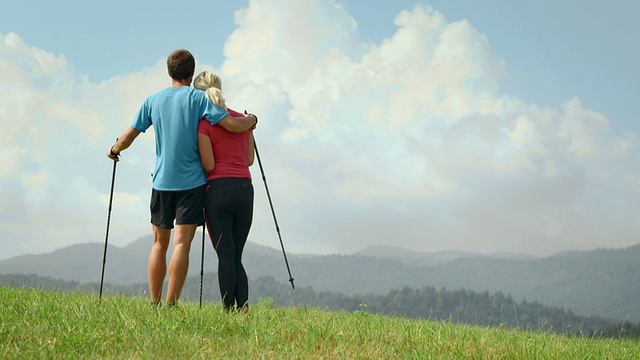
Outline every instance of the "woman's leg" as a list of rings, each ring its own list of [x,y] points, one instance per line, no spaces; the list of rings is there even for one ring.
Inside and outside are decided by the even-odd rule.
[[[242,263],[243,250],[245,246],[252,222],[254,193],[252,183],[247,179],[240,183],[238,189],[238,196],[236,199],[238,202],[238,207],[234,217],[233,230],[233,237],[235,244],[235,251],[234,256],[236,276],[236,287],[235,289],[236,303],[239,308],[248,307],[248,300],[249,292],[247,275]]]
[[[220,292],[224,306],[228,310],[232,308],[235,302],[236,290],[235,247],[232,230],[233,218],[228,211],[230,195],[231,190],[228,186],[214,182],[205,195],[205,212],[212,243],[218,257],[218,279]]]

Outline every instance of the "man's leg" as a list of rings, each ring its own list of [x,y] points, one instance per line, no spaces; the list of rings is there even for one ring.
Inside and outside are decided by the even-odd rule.
[[[169,267],[169,277],[167,297],[166,301],[169,304],[175,304],[178,299],[179,299],[188,271],[190,246],[196,231],[198,224],[190,224],[186,225],[176,225],[176,228],[174,238],[174,248]]]
[[[154,240],[148,261],[148,275],[150,296],[153,303],[158,304],[161,300],[163,283],[166,275],[166,255],[170,239],[171,229],[164,229],[153,224]]]

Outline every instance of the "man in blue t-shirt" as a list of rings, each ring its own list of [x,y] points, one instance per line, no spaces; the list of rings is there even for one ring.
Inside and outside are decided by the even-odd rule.
[[[203,202],[206,184],[206,175],[202,167],[198,151],[197,132],[199,119],[206,119],[213,124],[219,124],[230,132],[241,132],[256,126],[257,118],[252,115],[234,119],[227,112],[208,100],[204,92],[190,87],[195,69],[195,60],[191,53],[182,49],[173,52],[167,59],[168,72],[172,80],[172,86],[149,96],[145,101],[130,126],[107,152],[107,156],[114,161],[119,161],[119,153],[130,146],[141,132],[145,132],[150,126],[154,126],[156,145],[156,159],[150,208],[154,237],[154,241],[148,261],[148,275],[151,300],[155,304],[160,304],[163,284],[167,271],[166,256],[175,219],[174,250],[168,269],[169,278],[166,301],[173,306],[179,298],[188,272],[189,254],[191,243],[198,225],[203,223]]]

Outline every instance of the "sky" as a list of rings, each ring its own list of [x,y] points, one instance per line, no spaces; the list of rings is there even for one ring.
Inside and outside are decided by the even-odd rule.
[[[258,114],[260,121],[255,136],[286,252],[301,254],[350,254],[371,245],[391,245],[422,252],[454,250],[489,254],[503,252],[546,256],[565,251],[628,247],[640,243],[640,158],[637,101],[640,97],[640,49],[637,45],[639,3],[628,1],[408,1],[258,0],[219,2],[198,0],[182,2],[179,9],[168,1],[111,2],[61,1],[15,1],[1,6],[0,32],[0,260],[24,254],[40,254],[77,243],[104,243],[109,220],[109,244],[123,246],[151,233],[148,207],[155,156],[153,130],[139,136],[118,162],[112,210],[108,210],[113,164],[106,156],[106,151],[128,126],[146,97],[172,84],[166,72],[166,57],[175,49],[186,48],[196,56],[197,71],[210,70],[220,73],[228,106]],[[251,167],[256,194],[254,220],[249,241],[279,249],[280,245],[259,167]]]

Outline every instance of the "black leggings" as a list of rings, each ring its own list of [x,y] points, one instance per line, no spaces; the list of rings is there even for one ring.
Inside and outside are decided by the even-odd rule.
[[[252,222],[254,191],[250,178],[220,178],[211,180],[205,196],[205,212],[207,225],[212,244],[218,256],[218,276],[220,291],[225,309],[230,310],[234,305],[240,308],[248,304],[248,281],[246,272],[242,264],[242,254]]]

